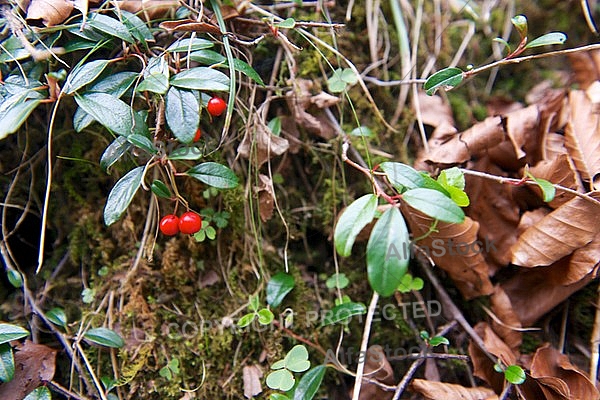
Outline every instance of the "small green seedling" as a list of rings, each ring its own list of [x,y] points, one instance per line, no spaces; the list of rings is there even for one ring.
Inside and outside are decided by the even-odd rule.
[[[515,385],[519,385],[525,382],[526,376],[525,372],[521,366],[517,365],[512,365],[504,367],[500,360],[494,365],[494,369],[496,372],[503,373],[506,380],[510,383]]]
[[[435,347],[443,344],[444,345],[449,345],[450,343],[446,337],[442,336],[438,336],[430,337],[429,333],[426,331],[421,331],[420,333],[420,337],[424,340],[428,347]]]
[[[285,358],[272,364],[271,368],[273,371],[267,376],[266,381],[267,385],[272,389],[279,390],[286,392],[293,388],[295,381],[294,372],[304,372],[310,368],[310,362],[308,359],[308,352],[305,346],[301,345],[296,345],[286,354]]]
[[[176,358],[174,358],[169,361],[167,365],[161,368],[159,372],[159,375],[168,380],[172,380],[174,376],[179,374],[180,373],[179,364],[179,360]]]
[[[263,308],[259,309],[259,300],[258,296],[253,296],[255,297],[250,297],[249,302],[248,308],[251,312],[244,315],[240,318],[238,322],[238,326],[242,328],[246,327],[252,323],[256,317],[258,321],[261,325],[269,325],[273,321],[274,317],[273,313],[267,308]]]
[[[330,289],[338,288],[339,289],[343,289],[347,287],[349,283],[349,279],[347,277],[344,273],[337,273],[328,278],[326,282],[326,286]]]
[[[408,274],[404,275],[399,286],[397,290],[402,293],[408,293],[412,291],[418,291],[422,289],[424,285],[424,281],[418,277],[414,277],[410,274],[406,273]]]

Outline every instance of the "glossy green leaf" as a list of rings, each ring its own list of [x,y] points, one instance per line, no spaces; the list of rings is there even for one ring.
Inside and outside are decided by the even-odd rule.
[[[436,336],[434,337],[430,338],[428,342],[429,346],[434,347],[441,345],[449,345],[450,343],[448,339],[442,336]]]
[[[192,92],[185,90],[181,90],[175,87],[171,87],[168,92],[166,98],[166,102],[165,115],[167,124],[177,139],[184,143],[189,143],[193,142],[199,123],[199,114],[200,106],[197,98]]]
[[[237,325],[242,328],[246,327],[252,323],[256,316],[257,315],[253,313],[250,313],[243,315],[238,321]]]
[[[131,170],[116,183],[109,194],[104,210],[104,221],[107,226],[109,226],[116,222],[123,214],[129,205],[141,184],[144,171],[144,166],[140,166]]]
[[[194,67],[179,73],[171,79],[171,85],[187,89],[190,89],[206,91],[229,91],[229,78],[223,73],[214,69],[206,67]]]
[[[291,400],[289,397],[284,394],[280,393],[271,393],[269,396],[269,400]]]
[[[26,100],[18,102],[5,109],[0,112],[0,140],[17,131],[33,111],[42,101],[38,99],[29,100],[31,99],[26,99]]]
[[[553,184],[546,180],[532,176],[531,174],[528,174],[530,178],[534,180],[540,188],[542,190],[544,203],[545,202],[550,202],[554,199],[556,191],[556,190]]]
[[[118,136],[105,150],[101,157],[100,164],[101,168],[106,171],[128,151],[132,146],[127,140],[127,138],[123,136]]]
[[[30,334],[27,330],[19,326],[11,324],[4,323],[0,323],[0,344],[6,343],[26,337]]]
[[[368,279],[371,286],[377,293],[384,297],[390,296],[395,292],[405,273],[406,274],[409,261],[409,255],[396,252],[392,255],[390,253],[391,246],[401,246],[406,243],[409,243],[409,235],[404,218],[396,207],[393,207],[384,212],[373,228],[367,246],[367,267]]]
[[[318,391],[320,387],[326,371],[326,365],[320,365],[311,369],[304,374],[298,383],[297,387],[295,388],[293,400],[312,400]]]
[[[215,45],[212,41],[200,38],[187,38],[176,41],[167,48],[167,52],[192,52],[204,49],[212,48]]]
[[[326,286],[331,289],[336,288],[343,289],[348,286],[349,282],[349,280],[345,274],[343,273],[337,273],[329,277],[326,282]]]
[[[46,387],[44,386],[40,386],[27,395],[23,400],[51,400],[51,394],[50,390]]]
[[[462,190],[466,189],[465,188],[465,180],[464,173],[460,169],[456,167],[451,167],[453,168],[446,169],[441,172],[438,178],[438,182],[444,186],[452,186]]]
[[[273,313],[268,309],[264,308],[265,309],[262,309],[257,312],[258,322],[262,325],[268,325],[273,321],[274,317]]]
[[[522,384],[526,380],[526,376],[525,372],[521,366],[515,365],[510,365],[504,370],[504,374],[507,381],[513,384],[518,385]]]
[[[449,67],[441,70],[435,73],[428,78],[425,83],[423,87],[427,94],[428,95],[433,95],[437,90],[441,88],[445,90],[450,90],[456,86],[461,83],[464,77],[463,72],[460,68],[453,67]]]
[[[420,188],[424,186],[424,178],[422,174],[406,164],[394,162],[385,162],[380,164],[380,169],[385,172],[391,184],[399,190]]]
[[[566,41],[567,35],[561,32],[550,32],[535,39],[528,43],[524,48],[531,48],[549,45],[553,45],[562,44]]]
[[[88,87],[87,92],[97,92],[109,94],[118,98],[124,95],[139,75],[138,73],[131,71],[124,71],[108,75],[97,81]]]
[[[124,347],[125,343],[121,336],[114,331],[110,329],[102,327],[91,329],[84,333],[84,338],[93,343],[99,345],[112,348],[119,348]]]
[[[372,194],[367,194],[354,201],[342,213],[337,222],[334,233],[334,241],[336,250],[340,255],[345,257],[350,255],[352,247],[356,238],[363,228],[373,220],[377,206],[377,197]]]
[[[88,19],[87,23],[91,27],[107,34],[114,37],[121,39],[126,42],[130,43],[134,43],[134,38],[130,33],[128,28],[120,21],[114,18],[110,17],[106,15],[96,13],[92,13]]]
[[[79,133],[92,124],[96,120],[92,116],[84,111],[81,107],[77,107],[73,117],[73,124],[75,131]]]
[[[304,345],[295,345],[286,355],[284,359],[285,364],[285,368],[293,372],[303,372],[310,368],[310,361],[308,361],[308,351]]]
[[[30,56],[30,53],[26,50],[21,42],[16,35],[11,35],[1,43],[4,48],[0,53],[0,63],[5,63],[19,60],[24,59]]]
[[[444,222],[455,223],[460,223],[464,221],[464,213],[456,203],[446,196],[438,191],[424,188],[418,188],[407,191],[401,197],[407,204],[429,216]]]
[[[0,381],[5,383],[11,381],[14,376],[15,368],[13,352],[11,347],[8,343],[0,344]]]
[[[127,137],[127,141],[139,148],[140,148],[151,154],[156,154],[157,150],[151,140],[147,137],[143,135],[137,134],[132,134]]]
[[[144,80],[137,86],[136,91],[139,92],[147,91],[159,94],[165,94],[169,88],[169,82],[168,77],[160,73],[156,73],[146,76]]]
[[[510,19],[513,25],[514,25],[518,32],[521,38],[523,38],[527,37],[528,33],[528,24],[526,16],[522,15],[518,15]]]
[[[261,86],[265,86],[265,84],[260,76],[253,67],[244,61],[236,58],[233,61],[234,69],[239,72],[240,72],[250,78]]]
[[[403,277],[397,289],[399,291],[402,293],[408,293],[413,290],[418,291],[422,289],[424,285],[424,281],[419,277],[413,278],[412,274],[406,273]]]
[[[47,317],[49,321],[58,326],[65,328],[67,327],[67,317],[65,311],[61,308],[56,307],[51,309],[46,313],[46,317]]]
[[[182,146],[174,150],[168,155],[168,159],[173,160],[197,160],[202,158],[203,154],[202,150],[197,146],[189,145],[185,145],[187,146]]]
[[[295,379],[291,372],[285,369],[280,369],[269,373],[266,379],[266,383],[269,388],[277,390],[286,391],[290,390],[295,384]]]
[[[190,59],[197,62],[207,65],[212,65],[219,64],[218,66],[222,68],[228,68],[228,65],[226,57],[212,50],[201,50],[190,54]],[[264,86],[264,82],[260,76],[249,64],[242,60],[238,59],[234,59],[234,68],[235,70],[244,74],[262,86]]]
[[[260,301],[258,296],[253,296],[249,298],[249,304],[248,306],[249,310],[256,312],[259,308],[260,304]]]
[[[276,370],[285,368],[285,360],[283,359],[281,360],[279,360],[273,363],[270,368],[273,370]]]
[[[171,192],[167,186],[166,184],[159,180],[154,180],[151,186],[151,189],[154,194],[160,197],[165,198],[171,198],[172,196]]]
[[[335,306],[330,312],[326,312],[325,316],[323,319],[322,326],[325,326],[343,322],[356,315],[364,315],[367,311],[366,307],[363,303],[347,302]]]
[[[470,200],[467,195],[465,191],[462,190],[455,187],[450,186],[446,188],[446,189],[449,194],[451,199],[460,207],[465,207],[469,206],[470,202]]]
[[[506,47],[508,53],[512,52],[511,51],[511,47],[509,43],[505,40],[499,37],[497,38],[491,39],[495,42],[497,42],[501,44]]]
[[[281,118],[279,117],[275,117],[269,121],[267,125],[272,134],[276,136],[280,136],[281,132]]]
[[[147,46],[147,42],[154,42],[155,40],[153,35],[149,28],[146,25],[143,20],[136,15],[121,9],[120,12],[123,18],[123,23],[128,29],[132,36],[138,41],[146,46]]]
[[[226,166],[212,162],[206,162],[195,166],[188,170],[186,174],[210,186],[221,189],[228,189],[237,187],[238,183],[238,179],[234,172]]]
[[[131,108],[126,103],[114,96],[104,93],[84,93],[83,95],[75,94],[75,99],[77,103],[83,110],[108,129],[117,134],[127,136],[133,133],[144,133],[148,130],[145,122],[136,118],[134,124],[134,114]]]
[[[65,83],[63,91],[67,94],[71,94],[92,82],[103,72],[110,62],[109,60],[96,60],[94,61],[88,62],[74,68],[72,72],[69,74]]]
[[[7,271],[7,278],[12,286],[16,288],[21,288],[23,285],[23,278],[20,272],[12,269]]]
[[[267,303],[273,307],[277,307],[283,300],[288,293],[294,288],[295,284],[294,278],[290,275],[283,272],[279,272],[270,279],[267,285],[266,292],[266,299]]]
[[[284,29],[292,29],[295,27],[296,23],[296,21],[292,18],[288,18],[284,20],[273,24],[273,26]]]

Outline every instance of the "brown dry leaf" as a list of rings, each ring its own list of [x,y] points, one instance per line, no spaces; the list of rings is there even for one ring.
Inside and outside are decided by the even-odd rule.
[[[453,127],[455,126],[455,122],[453,118],[452,110],[449,104],[444,102],[444,99],[438,95],[428,96],[422,89],[418,94],[418,98],[421,114],[423,124],[436,128],[443,125]]]
[[[553,266],[549,267],[540,267],[533,269],[522,270],[522,271],[501,284],[502,287],[510,299],[514,310],[519,317],[522,325],[526,327],[530,326],[535,323],[538,319],[563,301],[567,298],[590,282],[592,278],[591,274],[576,283],[566,286],[554,284],[549,278],[549,270],[560,275],[560,271]]]
[[[117,1],[118,7],[126,11],[136,14],[148,21],[161,18],[171,12],[174,14],[179,6],[179,1],[175,0],[126,0],[122,1]]]
[[[73,3],[67,0],[32,0],[27,10],[26,18],[28,21],[33,20],[42,20],[43,24],[48,27],[59,25],[67,19],[73,10]]]
[[[415,164],[419,164],[424,161],[430,163],[446,165],[463,163],[471,159],[471,156],[480,155],[488,149],[497,145],[505,140],[505,132],[502,125],[502,121],[500,117],[489,117],[463,132],[452,136],[449,140],[442,142],[437,138],[433,138],[429,142],[430,152],[420,154]]]
[[[244,396],[247,398],[251,398],[261,393],[262,392],[261,379],[263,375],[262,371],[258,365],[252,365],[248,366],[243,366],[243,376]]]
[[[493,388],[496,393],[500,393],[504,386],[504,378],[503,374],[496,372],[494,368],[494,362],[489,358],[485,354],[473,341],[470,341],[468,349],[474,368],[473,374],[487,382]],[[482,340],[487,351],[500,359],[506,365],[512,365],[516,363],[517,358],[514,352],[497,336],[489,325],[484,322],[480,322],[474,328],[475,331]]]
[[[531,106],[514,111],[505,116],[506,131],[510,140],[513,145],[518,158],[520,159],[526,156],[529,152],[524,151],[525,145],[532,145],[537,147],[540,134],[539,128],[540,116],[539,110],[537,105],[531,105]]]
[[[512,247],[512,263],[521,266],[528,267],[547,266],[570,254],[575,250],[591,242],[600,230],[600,202],[592,202],[576,197],[561,206],[543,218],[520,235],[517,241]],[[593,196],[598,197],[599,193],[595,192]]]
[[[497,267],[504,267],[510,263],[510,247],[516,242],[515,231],[519,223],[519,208],[512,196],[513,188],[507,185],[502,185],[486,179],[467,175],[465,188],[471,203],[466,212],[471,218],[480,223],[478,236],[480,240],[492,243],[497,250],[489,252],[485,255],[486,260]],[[502,176],[502,170],[490,163],[489,158],[483,158],[474,163],[468,163],[467,168],[480,171]],[[491,271],[493,276],[495,271]]]
[[[0,399],[7,400],[20,400],[24,398],[32,391],[39,386],[52,380],[55,374],[56,360],[56,350],[50,348],[44,345],[34,343],[26,339],[24,344],[17,347],[14,355],[15,371],[13,379],[6,383],[0,384]]]
[[[252,158],[257,168],[270,159],[275,156],[281,155],[287,151],[289,146],[288,140],[278,136],[273,135],[268,127],[260,120],[258,116],[254,116],[254,123],[250,126],[255,129],[247,129],[244,138],[238,148],[238,153],[245,158]]]
[[[378,345],[373,345],[368,348],[364,359],[365,364],[364,369],[364,377],[389,385],[393,385],[395,382],[393,369],[387,359],[383,348]],[[392,398],[394,393],[384,390],[378,386],[363,379],[359,396],[359,400],[388,400]]]
[[[268,220],[272,217],[274,209],[274,203],[275,199],[274,194],[273,183],[271,179],[266,175],[260,174],[259,176],[260,184],[256,189],[258,193],[259,207],[259,213],[262,221],[264,222]]]
[[[596,50],[585,52],[580,52],[570,53],[568,57],[571,64],[571,69],[573,70],[575,79],[581,88],[585,89],[594,82],[600,79],[600,64],[599,60],[600,52]]]
[[[494,289],[494,292],[490,298],[491,302],[491,309],[494,314],[501,322],[492,321],[492,327],[494,331],[513,351],[517,352],[522,342],[522,333],[518,329],[522,327],[518,316],[513,309],[510,299],[501,287],[497,285]]]
[[[575,190],[579,189],[577,182],[577,176],[569,161],[569,156],[563,153],[550,160],[542,160],[529,170],[534,177],[544,179],[550,182]],[[557,208],[571,199],[576,195],[557,189],[555,198],[548,204],[553,208]],[[542,198],[542,192],[538,187],[534,187],[538,193]]]
[[[531,367],[530,375],[540,384],[542,390],[548,399],[598,399],[600,394],[594,385],[589,379],[585,373],[576,367],[570,362],[568,357],[547,344],[537,349]]]
[[[165,21],[159,24],[160,28],[170,32],[188,32],[209,33],[217,35],[221,32],[219,27],[210,23],[200,22],[190,19],[184,19],[186,20],[170,21]]]
[[[321,94],[312,95],[311,91],[314,85],[313,81],[302,79],[294,80],[294,89],[286,93],[286,98],[288,106],[297,124],[305,129],[310,133],[321,137],[326,140],[330,140],[336,136],[336,130],[324,113],[322,109],[332,103],[332,98]]]
[[[590,181],[596,189],[600,189],[600,115],[593,112],[593,105],[584,91],[571,91],[569,95],[569,102],[570,114],[568,122],[565,128],[565,136],[566,140],[565,144],[574,163],[583,180]]]
[[[490,389],[482,387],[467,388],[457,384],[438,382],[420,379],[413,379],[410,385],[410,390],[418,393],[428,400],[438,400],[442,399],[447,400],[497,400],[498,396]]]
[[[481,246],[476,245],[479,224],[467,216],[462,224],[452,224],[439,222],[436,227],[437,232],[432,233],[417,243],[423,249],[429,249],[429,255],[438,266],[447,272],[463,295],[467,299],[490,294],[494,291],[488,276],[488,266],[482,254],[482,250],[485,251],[485,245]],[[432,218],[404,204],[402,210],[414,237],[420,237],[426,234],[434,221]],[[461,244],[460,252],[456,247],[457,242]]]

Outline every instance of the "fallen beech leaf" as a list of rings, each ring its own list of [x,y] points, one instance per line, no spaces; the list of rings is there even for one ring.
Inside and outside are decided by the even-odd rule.
[[[27,10],[26,19],[29,20],[42,20],[43,24],[48,27],[59,25],[67,19],[73,10],[73,3],[67,0],[32,0]]]
[[[565,129],[566,147],[584,181],[591,181],[595,189],[600,189],[600,115],[593,112],[593,104],[584,92],[575,90],[570,92],[569,99],[570,117]]]
[[[581,88],[585,90],[589,85],[598,80],[600,80],[600,64],[597,60],[600,53],[596,50],[590,50],[592,51],[570,53],[568,56],[575,79]]]
[[[500,321],[501,323],[492,320],[492,327],[494,331],[513,351],[517,352],[522,342],[522,333],[516,329],[523,327],[518,316],[513,309],[510,299],[504,291],[501,286],[495,286],[494,292],[490,298],[491,302],[491,310]]]
[[[498,398],[494,391],[488,388],[479,387],[469,388],[456,384],[446,383],[420,379],[412,379],[410,386],[410,390],[424,396],[425,399],[430,400],[438,400],[442,399],[447,400],[497,400]]]
[[[256,115],[253,126],[252,124],[253,129],[247,129],[245,135],[238,148],[238,153],[242,156],[246,158],[252,157],[253,162],[255,162],[258,167],[275,156],[281,155],[287,151],[290,143],[284,138],[273,135],[266,125]]]
[[[600,394],[594,385],[589,379],[585,373],[576,367],[570,362],[568,357],[552,347],[548,344],[537,349],[532,362],[530,374],[541,386],[542,391],[546,394],[547,398],[552,399],[560,397],[552,397],[557,393],[563,395],[565,399],[598,399]]]
[[[487,382],[493,388],[496,393],[501,393],[505,382],[504,375],[495,371],[494,364],[473,341],[469,341],[468,351],[474,367],[473,374]],[[515,354],[494,332],[490,326],[484,322],[480,322],[474,328],[475,331],[483,341],[487,351],[497,357],[506,365],[512,365],[516,363],[517,358]]]
[[[485,244],[482,246],[477,243],[477,235],[479,224],[466,216],[464,222],[460,224],[452,224],[439,222],[436,227],[436,231],[416,243],[422,248],[428,250],[431,257],[438,266],[447,272],[463,295],[467,299],[490,294],[494,291],[488,276],[488,266],[482,254],[485,249]],[[433,219],[403,203],[402,211],[410,227],[413,237],[420,237],[426,234],[433,223]],[[400,252],[404,249],[395,249]]]
[[[388,360],[382,347],[378,345],[373,345],[368,348],[363,360],[359,360],[365,362],[364,371],[364,377],[378,381],[391,386],[395,383],[393,370]],[[387,400],[392,398],[394,393],[382,389],[378,386],[363,379],[359,396],[359,400]],[[350,395],[352,397],[352,390]]]
[[[420,90],[418,94],[418,99],[420,107],[422,120],[423,124],[436,128],[442,125],[453,126],[455,125],[452,110],[449,104],[445,102],[441,96],[437,95],[428,96],[423,90]]]
[[[262,371],[258,365],[252,365],[248,366],[243,366],[243,376],[244,396],[247,398],[251,398],[261,393],[262,392],[262,388],[260,379],[263,375]]]
[[[526,327],[533,325],[538,319],[563,301],[591,281],[592,275],[588,275],[576,283],[567,286],[557,285],[548,279],[550,271],[556,267],[553,266],[549,267],[540,267],[533,269],[525,269],[514,275],[508,280],[500,284],[510,299],[515,313],[518,315],[522,325]],[[561,272],[555,269],[555,273],[559,274]]]
[[[268,220],[272,217],[274,209],[274,203],[275,199],[274,194],[273,183],[271,179],[266,175],[260,174],[259,176],[260,184],[256,189],[258,193],[259,207],[259,213],[262,221],[264,222]]]
[[[125,0],[123,1],[117,1],[118,7],[123,10],[136,14],[148,21],[164,17],[166,15],[170,12],[174,14],[179,6],[179,1],[175,0]]]
[[[550,160],[543,160],[528,170],[534,177],[544,179],[548,181],[571,189],[578,190],[577,178],[575,170],[571,166],[568,155],[564,153],[558,155]],[[555,198],[548,204],[553,208],[557,208],[561,205],[572,199],[575,195],[561,190],[557,190]],[[537,187],[533,187],[540,197],[542,197],[541,190]]]
[[[531,106],[514,111],[506,115],[505,118],[506,130],[509,138],[513,145],[518,158],[520,159],[526,156],[528,154],[523,150],[526,144],[537,146],[540,134],[539,129],[539,110],[537,105],[531,105]]]
[[[27,339],[23,345],[18,346],[14,354],[15,370],[14,376],[12,380],[6,383],[0,384],[0,399],[7,400],[19,400],[24,398],[32,391],[39,386],[53,379],[55,373],[56,361],[56,350],[50,348],[44,345],[35,344]]]
[[[590,243],[600,230],[600,202],[595,203],[576,197],[561,206],[543,218],[520,235],[518,240],[512,247],[512,263],[517,265],[526,267],[547,266],[570,254],[576,249]],[[592,197],[598,197],[598,193],[594,193]]]
[[[492,98],[486,102],[486,110],[488,116],[501,116],[506,114],[523,108],[525,106],[521,103],[506,97],[499,97],[497,96]]]
[[[160,28],[170,32],[187,32],[210,33],[216,35],[220,34],[221,32],[219,27],[215,25],[194,20],[186,19],[187,20],[169,21],[165,21],[159,24]]]

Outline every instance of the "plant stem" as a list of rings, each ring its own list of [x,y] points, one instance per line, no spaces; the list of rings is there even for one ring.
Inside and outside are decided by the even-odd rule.
[[[359,354],[366,354],[370,333],[373,316],[378,303],[379,295],[375,292],[374,292],[369,306],[367,315],[366,317],[361,346]],[[365,362],[364,358],[361,362],[360,358],[357,367],[355,382],[352,400],[358,400],[362,383],[362,379],[364,371]]]

